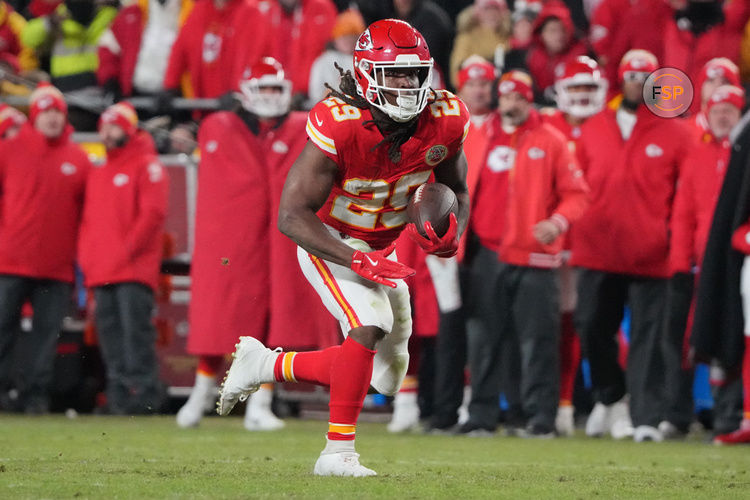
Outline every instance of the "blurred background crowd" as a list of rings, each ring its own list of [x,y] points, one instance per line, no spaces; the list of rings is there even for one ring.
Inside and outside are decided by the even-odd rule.
[[[749,253],[743,148],[745,87],[750,81],[750,0],[36,0],[0,2],[0,101],[0,257],[0,408],[32,414],[67,408],[121,414],[170,411],[167,395],[189,397],[176,416],[179,426],[194,427],[213,406],[217,376],[239,335],[250,334],[275,347],[313,349],[338,343],[340,334],[297,268],[294,245],[275,230],[275,215],[285,175],[305,141],[306,113],[351,66],[354,43],[370,22],[388,17],[406,20],[424,35],[435,62],[432,88],[451,90],[464,100],[473,117],[465,146],[473,216],[458,259],[427,258],[403,240],[398,255],[419,272],[410,282],[415,327],[409,376],[392,402],[391,432],[425,430],[480,436],[498,432],[527,437],[571,435],[579,423],[588,435],[651,441],[685,437],[698,421],[725,442],[750,442],[750,397],[742,392],[750,390],[750,372],[742,316],[742,257]],[[642,105],[645,76],[666,65],[687,73],[696,93],[689,111],[676,119],[657,118]],[[281,428],[278,399],[295,399],[281,387],[270,386],[250,397],[244,422],[249,431]],[[527,173],[537,159],[558,173],[544,179]],[[536,209],[549,224],[523,226]],[[530,248],[519,234],[533,231],[535,241]]]

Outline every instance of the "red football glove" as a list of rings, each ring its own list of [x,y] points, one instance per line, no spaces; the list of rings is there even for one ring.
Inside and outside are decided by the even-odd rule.
[[[449,227],[442,238],[438,237],[429,221],[425,221],[424,228],[428,238],[423,237],[417,230],[414,224],[410,223],[407,228],[409,236],[427,253],[442,257],[450,257],[455,255],[458,251],[459,243],[457,236],[457,217],[451,212],[449,220]]]
[[[353,255],[350,267],[354,272],[363,277],[374,282],[388,286],[395,289],[398,284],[386,278],[398,279],[402,279],[415,274],[415,271],[407,266],[387,258],[395,250],[395,244],[393,244],[382,250],[377,250],[369,252],[355,251]]]

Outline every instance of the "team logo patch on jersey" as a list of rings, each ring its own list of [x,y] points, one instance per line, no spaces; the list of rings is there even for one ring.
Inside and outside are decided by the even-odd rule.
[[[356,46],[355,50],[360,51],[369,50],[373,49],[372,39],[370,33],[368,29],[362,33],[359,38]]]
[[[216,151],[218,147],[218,142],[214,140],[210,140],[206,145],[206,150],[208,153],[212,153]]]
[[[663,151],[658,145],[654,144],[649,144],[645,149],[645,153],[647,157],[653,158],[662,156],[664,152]]]
[[[513,167],[516,155],[515,149],[505,146],[497,146],[490,151],[487,158],[487,166],[492,172],[497,173],[510,170]]]
[[[448,151],[447,147],[443,145],[435,145],[430,148],[427,152],[425,156],[425,162],[430,166],[434,166],[441,162],[447,157]]]
[[[280,140],[276,140],[272,145],[272,150],[276,153],[280,154],[284,154],[288,152],[289,148],[287,144]]]
[[[123,186],[129,182],[129,177],[127,174],[121,173],[116,174],[113,179],[113,183],[116,187],[120,187]]]
[[[71,163],[67,162],[63,162],[65,163],[62,163],[60,169],[63,174],[67,176],[69,176],[75,174],[77,170],[76,166]]]
[[[529,149],[527,154],[530,159],[540,159],[545,157],[546,155],[545,151],[537,147],[533,147]]]

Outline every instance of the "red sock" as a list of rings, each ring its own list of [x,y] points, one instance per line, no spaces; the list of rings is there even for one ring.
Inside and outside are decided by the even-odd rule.
[[[580,361],[580,341],[574,327],[573,316],[570,312],[562,313],[561,322],[560,361],[560,406],[568,406],[572,405],[575,382]]]
[[[198,363],[197,372],[203,375],[210,376],[215,376],[218,372],[220,368],[223,361],[223,357],[219,355],[200,355]]]
[[[750,420],[750,336],[745,336],[745,348],[743,358],[742,375],[743,387],[743,391],[744,420]]]
[[[354,440],[356,423],[371,381],[375,351],[366,348],[348,336],[342,344],[339,355],[334,358],[331,367],[331,379],[329,408],[330,410],[329,429],[327,436],[329,440]]]
[[[307,352],[286,352],[278,357],[274,366],[274,375],[276,380],[280,382],[307,382],[325,386],[330,386],[331,371],[333,361],[338,355],[342,346],[334,346],[323,350]]]

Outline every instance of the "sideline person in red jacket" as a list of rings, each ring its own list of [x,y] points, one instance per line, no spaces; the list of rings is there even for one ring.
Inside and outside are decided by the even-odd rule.
[[[554,0],[545,4],[534,23],[534,41],[528,53],[526,64],[535,84],[535,98],[537,102],[550,102],[549,89],[553,86],[555,79],[555,70],[559,64],[574,60],[576,57],[587,54],[587,46],[576,38],[574,25],[568,7],[558,0]]]
[[[198,426],[205,412],[213,410],[216,397],[216,380],[227,354],[232,352],[241,335],[249,335],[275,346],[304,350],[330,346],[338,340],[337,327],[305,279],[297,264],[297,246],[275,228],[275,218],[270,215],[277,213],[284,182],[293,162],[308,141],[304,131],[307,121],[306,113],[290,112],[291,84],[280,64],[272,58],[263,58],[260,62],[250,65],[237,83],[243,107],[238,112],[215,112],[202,122],[198,136],[201,152],[201,166],[199,170],[194,251],[191,266],[191,297],[187,351],[199,357],[195,383],[188,401],[177,414],[177,423],[181,428]],[[244,423],[246,430],[256,431],[280,429],[285,424],[270,411],[274,384],[266,384],[248,399]]]
[[[562,262],[563,236],[571,223],[582,215],[588,204],[588,187],[563,135],[551,125],[545,124],[532,106],[532,81],[528,74],[515,70],[501,76],[498,88],[501,123],[490,143],[504,143],[505,164],[508,171],[507,196],[503,212],[492,214],[504,220],[498,251],[500,263],[494,294],[495,306],[498,312],[494,324],[489,325],[485,347],[499,359],[501,342],[508,337],[515,337],[520,348],[521,396],[523,411],[528,418],[523,435],[538,437],[554,436],[559,394],[559,279],[556,269]],[[472,410],[475,406],[472,400],[469,419],[472,424]],[[495,402],[499,394],[499,387],[495,387]]]
[[[29,299],[33,308],[32,334],[34,342],[33,358],[25,360],[19,388],[21,408],[28,413],[45,413],[49,411],[49,395],[58,336],[71,299],[76,244],[87,176],[90,164],[86,154],[69,139],[73,128],[67,123],[67,106],[62,94],[55,88],[47,84],[39,86],[31,95],[29,119],[15,137],[0,143],[0,187],[2,191],[0,205],[0,360],[8,360],[7,351],[18,327],[23,303]]]
[[[134,414],[158,411],[162,397],[158,376],[158,368],[155,348],[156,332],[151,320],[160,265],[162,238],[167,207],[168,181],[164,167],[159,162],[152,139],[147,133],[138,130],[136,112],[129,103],[119,103],[108,107],[99,119],[99,134],[107,152],[106,164],[91,170],[88,182],[79,249],[79,258],[87,286],[93,289],[95,301],[95,321],[107,373],[107,400],[109,412],[113,414]]]
[[[745,101],[744,92],[740,87],[725,85],[716,88],[704,107],[708,128],[701,136],[695,138],[682,164],[671,223],[670,256],[672,276],[669,283],[665,324],[662,348],[665,365],[665,416],[658,428],[666,438],[685,437],[693,420],[693,406],[692,389],[694,372],[688,356],[688,333],[692,330],[694,301],[693,286],[701,267],[715,209],[731,153],[730,132],[739,121]]]
[[[164,89],[168,91],[180,91],[184,97],[204,98],[217,97],[235,90],[236,84],[246,66],[258,60],[270,51],[269,24],[266,15],[261,13],[256,2],[249,0],[199,0],[196,4],[180,30],[172,47],[164,79]]]
[[[572,265],[579,267],[578,304],[575,316],[576,327],[581,337],[583,351],[590,363],[596,405],[585,428],[588,435],[597,436],[609,431],[616,439],[633,436],[636,441],[663,439],[657,428],[661,420],[663,367],[660,349],[669,264],[669,224],[679,167],[689,140],[686,127],[681,120],[658,118],[643,103],[642,89],[647,75],[658,68],[655,55],[643,50],[631,50],[623,57],[619,69],[619,80],[623,94],[616,109],[607,109],[588,119],[581,128],[578,155],[592,192],[591,207],[572,229]],[[629,305],[632,314],[627,374],[623,373],[617,361],[618,348],[616,340],[625,305]],[[630,410],[625,396],[630,393]]]

